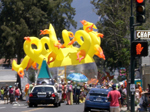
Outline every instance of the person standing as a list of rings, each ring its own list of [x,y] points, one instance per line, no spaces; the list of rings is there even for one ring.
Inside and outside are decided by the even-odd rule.
[[[110,102],[110,112],[120,112],[121,103],[120,102],[121,96],[120,92],[116,90],[116,85],[114,84],[113,83],[112,88],[113,90],[108,93],[107,98]]]
[[[69,80],[66,88],[67,98],[67,105],[71,105],[71,101],[70,97],[71,99],[72,86],[70,81]]]
[[[134,87],[136,87],[135,92],[135,102],[136,100],[139,104],[140,98],[139,89],[137,85]]]
[[[19,106],[18,99],[20,96],[20,91],[18,87],[19,86],[16,86],[15,93],[16,102]]]
[[[80,92],[80,85],[78,83],[76,86],[75,84],[74,92],[75,100],[76,104],[79,104],[79,100]]]
[[[147,84],[147,92],[150,92],[150,84]]]
[[[60,96],[61,101],[62,99],[62,86],[61,82],[59,82],[58,87],[59,94]]]
[[[67,83],[63,82],[62,87],[62,92],[63,90],[62,97],[63,100],[66,104],[66,97],[67,99],[66,92],[66,84]]]
[[[125,95],[123,91],[123,85],[120,86],[119,84],[118,88],[119,86],[118,91],[120,92],[121,96],[121,104],[123,107]]]
[[[9,91],[10,102],[12,105],[13,100],[14,100],[13,87],[11,86],[8,87],[10,88]]]
[[[6,86],[4,90],[4,97],[6,98],[7,102],[8,105],[9,93],[9,89],[7,83]],[[5,104],[5,99],[4,102]]]
[[[142,92],[142,88],[139,82],[138,85],[138,86],[140,98],[141,98],[142,94],[141,95]]]
[[[1,96],[1,100],[5,101],[4,100],[4,89],[5,88],[1,87],[1,92],[0,90]]]
[[[33,83],[29,85],[29,87],[28,91],[26,95],[26,103],[29,104],[29,94],[30,94],[32,89],[35,85],[35,83]]]

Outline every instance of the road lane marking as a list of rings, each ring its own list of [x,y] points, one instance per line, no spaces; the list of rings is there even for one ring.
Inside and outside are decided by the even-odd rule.
[[[5,107],[0,107],[0,109],[7,108]]]
[[[11,107],[14,108],[28,108],[26,107],[21,107],[17,106],[19,107]]]
[[[23,111],[20,112],[30,112],[42,109],[44,108],[37,108],[35,109],[34,109]]]
[[[46,108],[44,107],[40,107],[42,108],[30,109],[32,110],[20,111],[23,112],[30,112],[42,109]],[[50,105],[46,105],[48,106],[52,106],[52,104],[48,104]]]

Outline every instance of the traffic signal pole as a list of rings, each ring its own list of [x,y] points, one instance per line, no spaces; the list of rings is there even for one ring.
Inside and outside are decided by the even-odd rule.
[[[134,21],[133,8],[133,0],[131,0],[131,11],[130,24],[130,32],[131,36],[130,39],[130,43],[131,45],[132,41],[134,41]],[[131,84],[134,84],[134,69],[135,61],[135,57],[131,55],[130,65],[131,63],[130,68],[131,66],[131,75],[130,73],[131,77]],[[131,94],[131,112],[135,112],[135,102],[134,98],[135,96],[133,91]]]
[[[141,26],[143,22],[144,24],[145,22],[145,0],[136,0],[136,24],[134,24],[134,20],[133,9],[133,0],[131,0],[131,10],[130,25],[130,35],[131,33],[130,37],[131,35],[130,40],[132,46],[132,42],[134,41],[134,26]],[[135,94],[134,96],[135,92],[135,87],[134,80],[135,76],[134,78],[135,61],[135,57],[136,56],[132,55],[133,48],[131,46],[131,53],[130,68],[131,66],[130,71],[131,80],[130,87],[131,102],[130,106],[131,104],[131,112],[135,112]],[[147,49],[149,49],[146,47],[146,46],[142,48],[142,49],[146,48],[143,53],[140,51],[140,55],[142,56],[146,56],[148,54],[144,52],[148,50]],[[139,53],[137,54],[135,55],[139,55]]]

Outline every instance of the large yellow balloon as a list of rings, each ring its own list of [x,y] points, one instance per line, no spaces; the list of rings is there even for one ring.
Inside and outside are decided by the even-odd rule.
[[[62,31],[62,35],[64,42],[64,44],[61,44],[58,40],[54,29],[52,25],[50,23],[49,29],[41,30],[41,34],[49,34],[49,37],[44,36],[43,38],[39,39],[36,37],[26,37],[24,38],[25,40],[23,48],[26,55],[21,64],[18,65],[14,60],[12,64],[12,69],[18,72],[18,74],[22,72],[21,70],[26,68],[27,69],[32,65],[36,63],[38,63],[40,67],[44,59],[46,60],[49,67],[58,67],[65,66],[82,64],[86,63],[90,63],[94,62],[93,56],[96,55],[100,57],[101,58],[105,59],[105,57],[102,50],[100,46],[101,41],[99,37],[100,36],[102,37],[103,35],[93,31],[93,28],[97,29],[96,28],[96,26],[91,23],[84,20],[84,22],[82,21],[83,26],[83,30],[80,30],[76,31],[75,36],[72,32],[65,30]],[[80,47],[73,46],[73,43],[76,41],[80,46]],[[32,48],[33,43],[36,47],[37,48]],[[49,48],[46,48],[46,44],[47,46]],[[71,41],[70,38],[73,38]]]

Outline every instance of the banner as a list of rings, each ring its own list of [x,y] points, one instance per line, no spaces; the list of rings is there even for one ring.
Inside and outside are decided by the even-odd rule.
[[[126,70],[123,66],[121,69],[120,67],[120,73],[119,71],[120,75],[121,76],[125,76],[126,74]]]
[[[57,77],[63,79],[65,78],[65,68],[63,67],[58,67],[57,72],[57,74],[58,72]]]

